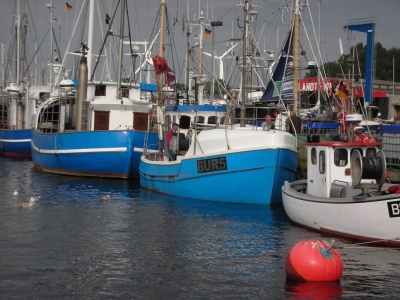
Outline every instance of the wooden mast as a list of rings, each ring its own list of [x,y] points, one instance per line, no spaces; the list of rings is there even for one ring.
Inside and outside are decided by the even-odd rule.
[[[166,4],[164,0],[161,2],[160,17],[160,31],[159,50],[158,55],[161,59],[163,57],[164,49],[164,22],[165,8]],[[161,108],[163,104],[162,101],[163,76],[163,73],[161,73],[156,75],[157,97],[157,107],[158,105],[157,113],[157,119],[158,121],[161,116],[158,115],[161,111]],[[162,152],[162,140],[163,139],[159,138],[159,151]],[[159,126],[163,126],[161,125],[159,124]]]

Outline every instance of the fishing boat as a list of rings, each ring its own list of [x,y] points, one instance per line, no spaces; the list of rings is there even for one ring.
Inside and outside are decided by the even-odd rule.
[[[70,78],[64,78],[60,83],[59,87],[52,92],[51,97],[40,106],[36,118],[36,126],[33,130],[31,143],[32,149],[32,157],[35,167],[46,172],[68,175],[119,178],[134,178],[139,176],[139,164],[146,138],[151,145],[157,142],[157,134],[148,131],[151,120],[152,101],[142,96],[142,92],[155,92],[155,84],[128,82],[122,82],[121,75],[123,28],[120,29],[120,46],[117,82],[109,80],[108,81],[88,79],[89,64],[91,60],[91,46],[82,43],[80,51],[81,55],[77,85]],[[121,24],[123,24],[125,1],[121,1]],[[94,1],[90,1],[90,17],[94,12]],[[89,30],[89,41],[92,40],[93,31]]]
[[[32,118],[36,112],[36,108],[43,100],[50,90],[49,85],[44,85],[36,84],[36,77],[34,82],[30,82],[29,69],[26,50],[27,16],[22,10],[23,5],[18,4],[14,15],[12,39],[9,49],[15,49],[15,52],[9,51],[9,56],[3,67],[3,79],[6,84],[3,88],[0,98],[0,156],[24,159],[31,159],[31,138]]]
[[[286,180],[293,181],[296,177],[296,173],[298,153],[294,145],[294,137],[287,133],[278,131],[264,131],[232,129],[222,129],[204,130],[194,135],[194,139],[185,155],[178,155],[176,161],[169,161],[169,154],[145,152],[141,159],[140,168],[140,180],[141,186],[147,189],[174,196],[214,201],[243,203],[270,204],[281,202],[281,185]]]
[[[213,201],[259,204],[272,204],[281,202],[281,186],[285,180],[293,181],[296,177],[298,152],[295,146],[295,137],[283,131],[276,130],[264,131],[259,127],[250,125],[246,126],[244,118],[240,118],[240,124],[233,120],[235,108],[229,100],[223,118],[218,116],[218,106],[211,110],[212,124],[205,125],[197,115],[205,112],[202,105],[193,108],[196,122],[190,124],[189,146],[187,150],[180,148],[176,160],[173,160],[163,145],[157,152],[145,150],[140,163],[140,183],[143,188],[165,194],[181,197]],[[246,7],[245,11],[249,11],[251,7]],[[182,124],[182,113],[179,123]],[[228,97],[233,99],[233,95]]]
[[[375,141],[373,137],[369,137],[363,133],[364,129],[355,125],[363,119],[363,115],[351,114],[346,116],[346,122],[350,122],[348,131],[346,135],[342,135],[340,140],[336,141],[328,140],[324,142],[319,142],[316,136],[310,135],[306,144],[308,162],[307,179],[291,182],[285,181],[282,191],[282,200],[286,213],[294,224],[319,232],[355,239],[364,242],[369,242],[373,245],[400,246],[400,237],[398,229],[400,225],[400,186],[386,183],[386,161],[384,153],[380,151],[381,143]]]

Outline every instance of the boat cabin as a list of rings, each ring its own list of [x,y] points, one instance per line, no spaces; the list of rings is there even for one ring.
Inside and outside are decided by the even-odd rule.
[[[306,143],[307,149],[307,168],[308,194],[320,197],[333,197],[338,198],[345,197],[345,187],[354,184],[354,176],[359,176],[359,173],[366,173],[361,164],[361,170],[359,166],[355,166],[355,162],[362,162],[369,158],[376,158],[381,144],[376,142],[369,143],[361,142],[352,142],[330,141],[325,142],[311,141]],[[382,174],[373,174],[372,178],[364,178],[357,184],[376,184]],[[358,160],[353,159],[357,150],[359,154]]]
[[[152,104],[148,99],[144,98],[142,92],[148,92],[142,89],[137,84],[122,83],[121,99],[117,99],[117,86],[116,82],[90,82],[87,86],[87,99],[84,101],[82,114],[83,118],[82,125],[84,130],[90,131],[97,130],[127,130],[131,129],[145,131],[148,129],[148,124],[149,114]],[[51,97],[41,106],[39,111],[37,128],[43,132],[62,132],[75,130],[77,111],[76,91],[64,92],[61,88],[53,92]]]
[[[196,127],[198,131],[209,129],[216,128],[223,123],[226,112],[226,106],[202,105],[176,105],[174,106],[166,106],[165,111],[166,119],[170,124],[175,123],[179,123],[179,133],[183,134],[187,137],[188,132]],[[168,129],[172,126],[167,126]]]

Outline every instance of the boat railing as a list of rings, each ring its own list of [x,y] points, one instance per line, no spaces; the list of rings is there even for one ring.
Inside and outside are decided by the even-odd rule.
[[[157,148],[159,144],[152,144],[150,145],[146,145],[148,146],[143,149],[143,156],[147,159],[153,161],[167,161],[171,160],[171,156],[167,153],[164,151],[160,152],[159,150],[153,150]]]

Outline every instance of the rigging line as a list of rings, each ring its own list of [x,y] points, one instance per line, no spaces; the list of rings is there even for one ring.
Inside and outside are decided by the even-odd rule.
[[[24,76],[26,75],[27,71],[28,71],[30,66],[34,60],[35,56],[39,50],[47,35],[50,30],[50,29],[49,27],[41,42],[39,45],[38,50],[37,48],[30,62],[27,67],[26,72],[25,70]]]
[[[138,11],[139,11],[138,6],[138,1],[135,1],[134,4],[135,10],[136,20],[139,20]],[[142,39],[141,36],[141,26],[137,26],[138,33],[140,41]],[[135,69],[134,71],[134,77],[135,75]],[[148,26],[144,27],[147,28],[147,27]],[[148,4],[149,6],[149,3]],[[129,18],[128,19],[129,21]]]
[[[112,24],[113,26],[113,21],[115,17],[116,13],[120,3],[120,0],[118,0],[118,2],[114,11],[114,13],[110,22],[109,27],[107,31],[107,33],[110,31]],[[107,40],[108,34],[106,34],[106,35],[103,41],[101,48],[100,47],[99,58],[100,58],[102,54],[103,50]],[[99,63],[99,59],[98,59],[93,69],[92,75],[90,79],[91,82],[93,82],[94,75],[96,70]],[[93,54],[93,51],[92,52]]]
[[[172,30],[168,30],[171,47],[171,53],[173,68],[173,70],[175,70],[175,64],[174,53],[177,53],[177,51],[173,32]],[[170,21],[168,15],[168,8],[166,8],[166,16],[168,27],[170,27]],[[179,60],[175,59],[177,60],[178,70],[181,70]],[[175,85],[177,82],[177,75],[176,78]],[[174,71],[175,75],[178,74]],[[182,72],[179,72],[179,76],[181,73]],[[183,44],[182,42],[181,45]]]
[[[132,47],[131,31],[130,28],[130,22],[128,6],[127,0],[125,3],[125,9],[127,17],[128,29],[128,34],[130,45],[129,43],[129,48],[131,56],[131,60],[136,60],[136,58],[134,58]],[[135,69],[134,71],[133,69],[133,82],[136,83]],[[130,83],[132,83],[132,80],[129,80]],[[129,69],[129,73],[130,75],[130,71]]]
[[[223,18],[235,8],[237,8],[237,5],[234,5],[230,10],[217,20],[218,21],[219,21]]]
[[[315,56],[314,58],[317,62],[318,68],[318,70],[320,70],[322,66],[323,73],[322,76],[326,77],[326,72],[325,70],[323,61],[320,48],[320,42],[317,37],[317,35],[315,31],[315,28],[311,12],[310,7],[309,5],[308,7],[309,13],[312,26],[314,33],[315,40],[317,41],[317,47],[318,53],[320,60],[317,60]],[[310,44],[311,46],[311,42],[309,40]],[[320,63],[321,61],[321,65],[320,67]]]

